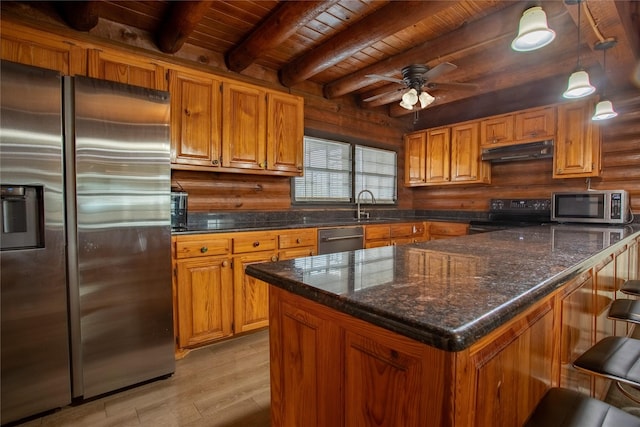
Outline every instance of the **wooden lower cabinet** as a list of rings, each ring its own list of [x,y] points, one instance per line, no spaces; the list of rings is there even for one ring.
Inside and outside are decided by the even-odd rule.
[[[172,253],[174,301],[174,331],[176,338],[176,357],[180,358],[191,349],[239,334],[259,329],[268,326],[268,285],[244,274],[247,265],[258,262],[269,262],[317,254],[317,228],[306,228],[255,232],[216,233],[172,236]]]
[[[234,333],[240,333],[268,326],[268,286],[263,282],[246,275],[244,271],[247,265],[259,262],[278,261],[277,255],[273,252],[259,252],[234,257],[234,277],[233,281],[234,285]]]
[[[200,258],[180,260],[176,262],[177,287],[178,339],[178,348],[189,348],[230,336],[233,332],[232,328],[233,314],[232,308],[233,302],[233,295],[231,261],[230,257],[200,257]]]
[[[520,426],[553,381],[553,334],[554,314],[552,301],[549,299],[460,353],[443,351],[367,323],[272,286],[270,290],[270,318],[272,413],[272,426],[366,426],[377,425],[400,426]]]
[[[414,243],[429,240],[428,230],[424,222],[408,222],[406,223],[380,224],[365,226],[365,238],[364,247],[369,248],[410,243]]]
[[[465,223],[435,221],[428,223],[429,227],[428,235],[430,240],[443,239],[460,236],[468,234],[469,225]]]

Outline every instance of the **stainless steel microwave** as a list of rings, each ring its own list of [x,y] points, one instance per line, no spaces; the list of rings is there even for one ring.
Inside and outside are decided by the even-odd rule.
[[[588,191],[568,192],[552,193],[551,220],[558,222],[593,223],[614,224],[621,224],[628,221],[629,203],[629,198],[628,193],[624,190],[592,190]]]

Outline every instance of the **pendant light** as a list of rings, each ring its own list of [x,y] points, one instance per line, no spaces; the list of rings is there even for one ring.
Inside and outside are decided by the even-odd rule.
[[[549,44],[555,39],[555,32],[548,27],[546,15],[540,6],[535,6],[524,11],[519,23],[519,29],[518,34],[511,44],[511,48],[516,51],[524,52],[536,50]]]
[[[590,83],[588,73],[581,68],[580,59],[580,45],[581,37],[580,39],[581,15],[581,0],[569,0],[565,3],[570,4],[578,3],[578,19],[577,28],[578,32],[577,55],[577,64],[576,71],[570,76],[567,89],[563,94],[563,98],[573,99],[587,96],[595,92],[595,88]]]
[[[594,115],[591,120],[598,121],[610,119],[619,115],[615,111],[611,102],[605,98],[606,84],[607,77],[606,74],[606,51],[617,44],[617,40],[614,38],[610,38],[598,42],[595,44],[594,49],[603,51],[603,62],[604,78],[602,94],[603,98],[596,106]]]

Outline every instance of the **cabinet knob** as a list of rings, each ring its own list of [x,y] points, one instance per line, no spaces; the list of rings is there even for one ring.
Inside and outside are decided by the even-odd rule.
[[[202,253],[206,253],[208,251],[208,247],[204,246],[200,248],[200,252]]]
[[[278,261],[278,257],[277,255],[273,255],[271,258],[271,261],[274,262]]]
[[[299,238],[297,238],[296,241],[297,244],[300,244],[301,243],[301,239]]]
[[[212,164],[217,166],[219,164],[219,160],[218,159],[214,159],[213,161],[212,159]]]
[[[253,241],[253,247],[257,247],[261,244],[260,243],[259,241],[255,241],[254,243]]]
[[[191,111],[189,109],[185,109],[184,112],[185,116],[190,117],[191,115]]]
[[[227,267],[228,265],[228,261],[226,260],[222,262],[222,267]]]

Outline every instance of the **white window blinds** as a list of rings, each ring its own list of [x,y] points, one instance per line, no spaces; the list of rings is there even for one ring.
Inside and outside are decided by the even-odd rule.
[[[351,144],[335,142],[317,138],[305,137],[304,142],[304,176],[294,178],[295,201],[306,202],[350,202],[352,189],[351,172]]]
[[[396,202],[396,160],[397,154],[393,151],[377,149],[358,145],[355,146],[355,194],[357,194],[362,190],[366,189],[370,191],[374,194],[376,200],[376,204],[392,204]]]

